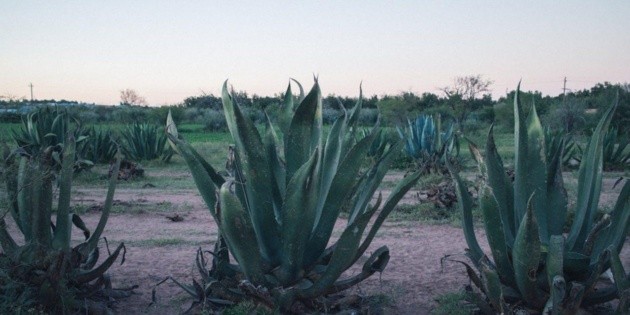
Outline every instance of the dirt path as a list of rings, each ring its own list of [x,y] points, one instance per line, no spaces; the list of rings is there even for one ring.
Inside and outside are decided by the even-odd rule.
[[[197,248],[211,249],[217,237],[216,226],[196,191],[188,190],[166,192],[155,189],[119,190],[116,195],[118,213],[111,214],[105,233],[111,245],[124,242],[128,249],[125,265],[113,267],[110,271],[117,286],[139,285],[138,294],[119,303],[117,310],[122,314],[175,314],[185,310],[192,300],[178,287],[171,283],[163,284],[157,291],[158,303],[149,308],[152,287],[167,276],[172,276],[186,283],[190,283],[193,277],[199,277],[193,263]],[[385,271],[379,278],[377,274],[352,290],[368,295],[383,294],[389,298],[393,305],[388,312],[395,314],[427,314],[436,306],[434,299],[441,294],[456,291],[469,282],[462,266],[451,262],[440,265],[440,259],[446,255],[462,255],[466,247],[461,229],[446,225],[431,225],[414,222],[391,222],[384,225],[367,253],[385,244],[390,248],[391,259]],[[104,190],[80,190],[74,202],[80,204],[98,203],[104,197]],[[95,226],[99,212],[89,212],[82,216],[89,226]],[[630,244],[624,248],[622,260],[630,268]],[[177,213],[185,219],[181,222],[172,222],[165,217]],[[485,237],[480,230],[479,238],[488,253]],[[339,222],[337,229],[343,228],[344,222]],[[356,272],[360,265],[348,272]]]

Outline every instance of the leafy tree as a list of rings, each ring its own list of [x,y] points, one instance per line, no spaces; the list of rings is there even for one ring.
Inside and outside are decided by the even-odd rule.
[[[452,85],[444,87],[440,89],[446,96],[448,100],[448,104],[457,123],[461,131],[464,132],[464,122],[469,116],[471,112],[478,109],[488,101],[492,104],[491,98],[489,96],[490,89],[489,88],[493,81],[483,78],[482,75],[476,74],[478,75],[472,75],[457,77],[455,77]],[[482,102],[475,101],[481,97],[486,100]]]
[[[135,90],[131,89],[126,89],[121,91],[120,92],[120,105],[147,105],[147,103],[144,97],[140,96]]]

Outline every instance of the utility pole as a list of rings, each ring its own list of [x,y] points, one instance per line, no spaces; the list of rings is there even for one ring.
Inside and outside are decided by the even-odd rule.
[[[565,75],[563,85],[562,91],[563,89],[563,102],[567,103],[566,102],[566,93],[567,89],[566,87],[567,79]]]
[[[33,84],[31,83],[29,83],[31,100],[31,105],[33,102]]]

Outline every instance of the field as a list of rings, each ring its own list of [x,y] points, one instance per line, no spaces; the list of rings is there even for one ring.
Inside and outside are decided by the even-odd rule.
[[[144,163],[146,177],[129,181],[121,181],[117,187],[113,211],[104,233],[111,248],[122,242],[127,246],[126,262],[109,269],[115,286],[124,287],[139,285],[134,296],[118,301],[117,311],[127,314],[174,314],[184,311],[192,301],[184,291],[170,281],[156,289],[156,301],[152,303],[152,291],[157,283],[169,276],[187,283],[198,276],[193,260],[198,247],[210,251],[217,237],[217,228],[199,194],[184,161],[177,155],[170,163],[158,162]],[[449,255],[454,259],[465,260],[466,243],[460,225],[460,215],[454,208],[438,215],[432,205],[420,204],[416,196],[426,183],[422,181],[406,195],[401,204],[381,229],[367,253],[383,245],[390,246],[391,260],[383,274],[374,276],[349,291],[363,298],[376,309],[383,309],[385,313],[410,314],[467,312],[457,306],[460,298],[458,293],[469,281],[461,264],[441,259]],[[75,178],[72,203],[74,211],[81,214],[88,226],[95,226],[105,195],[107,166],[100,165],[87,172],[81,173]],[[182,125],[179,132],[213,165],[223,166],[231,138],[228,133],[204,133],[199,125]],[[600,203],[601,209],[610,210],[622,186],[613,188],[614,182],[624,173],[606,173]],[[513,158],[512,134],[498,134],[497,139],[500,152],[509,164]],[[391,170],[379,189],[385,196],[404,175],[404,170]],[[465,171],[464,177],[475,179],[475,168],[464,143],[463,150]],[[577,184],[577,171],[564,173],[570,195],[574,195]],[[621,260],[630,269],[630,246],[625,246]],[[337,222],[334,238],[338,237],[346,221]],[[2,125],[2,133],[5,141],[9,130],[17,125]],[[167,217],[181,216],[184,221],[174,222]],[[359,272],[360,261],[347,274]],[[78,243],[80,234],[77,229],[73,234]],[[486,240],[480,228],[478,233],[481,240]],[[481,144],[483,134],[474,139]],[[489,253],[487,243],[481,246]],[[16,231],[16,226],[10,226],[9,231]],[[443,300],[441,307],[435,300]]]

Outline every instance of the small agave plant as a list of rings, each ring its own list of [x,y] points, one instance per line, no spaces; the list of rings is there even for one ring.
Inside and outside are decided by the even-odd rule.
[[[619,298],[618,313],[628,314],[630,301],[630,277],[623,269],[619,256],[630,225],[630,182],[626,182],[612,211],[597,220],[598,205],[602,183],[602,159],[603,139],[610,123],[615,105],[605,112],[584,152],[578,175],[577,199],[574,210],[574,219],[567,234],[564,227],[567,222],[568,198],[564,187],[561,169],[562,144],[557,146],[549,163],[546,157],[544,132],[534,106],[525,120],[517,89],[515,100],[515,179],[513,184],[507,177],[495,144],[491,127],[483,155],[475,154],[484,178],[479,201],[492,259],[488,258],[479,245],[473,229],[472,200],[459,176],[454,173],[460,208],[463,213],[463,229],[469,249],[467,253],[480,274],[466,264],[467,271],[472,281],[486,297],[472,292],[470,298],[486,313],[511,313],[519,306],[535,313],[574,314],[581,308],[588,307]],[[615,283],[607,286],[599,281],[601,273],[612,267]]]
[[[320,88],[317,82],[306,96],[301,91],[299,104],[295,104],[290,84],[284,99],[284,116],[280,120],[280,128],[285,132],[282,146],[270,121],[263,132],[259,131],[251,120],[245,116],[228,91],[227,82],[223,86],[222,99],[226,119],[235,144],[229,169],[233,177],[223,178],[188,144],[179,138],[171,118],[167,119],[167,131],[174,147],[187,162],[197,186],[219,228],[221,236],[215,247],[213,269],[205,270],[206,260],[198,253],[197,263],[202,275],[202,284],[195,282],[193,286],[180,285],[202,302],[222,305],[248,298],[278,310],[289,311],[301,302],[312,306],[315,298],[342,291],[383,270],[389,259],[389,249],[385,246],[374,250],[358,273],[348,278],[340,280],[341,275],[365,253],[383,222],[398,202],[417,180],[420,173],[409,175],[395,188],[383,204],[380,196],[372,206],[373,197],[399,145],[394,145],[388,149],[367,169],[361,169],[378,130],[374,128],[369,136],[356,141],[357,123],[362,104],[360,99],[354,108],[336,119],[326,139],[322,131],[322,105]],[[339,238],[330,242],[334,227],[342,210],[348,212],[348,221]],[[238,287],[230,287],[229,280],[242,281]],[[236,264],[230,264],[228,252],[235,258]]]
[[[159,132],[158,126],[147,123],[134,123],[126,128],[121,132],[122,144],[121,149],[125,157],[133,161],[153,160],[160,159],[165,162],[169,162],[174,154],[173,150],[167,143],[167,136],[163,133]]]
[[[406,128],[397,127],[399,137],[404,141],[406,154],[413,158],[416,163],[417,167],[427,173],[443,173],[447,172],[445,163],[450,159],[451,163],[455,162],[455,158],[459,155],[459,142],[457,136],[453,130],[453,125],[451,124],[443,130],[442,121],[441,117],[438,113],[435,117],[430,115],[420,115],[414,120],[408,120],[408,124]]]
[[[0,217],[0,311],[4,313],[19,313],[28,309],[58,314],[72,313],[79,310],[101,313],[107,306],[94,300],[128,295],[129,292],[112,290],[108,277],[105,273],[122,252],[124,262],[125,246],[121,244],[98,266],[99,254],[98,243],[105,227],[112,204],[116,182],[115,177],[110,180],[105,204],[97,227],[92,233],[77,214],[71,211],[70,200],[76,142],[71,134],[65,141],[62,149],[56,144],[43,148],[39,155],[31,156],[22,149],[12,152],[5,150],[2,172],[6,185],[7,192],[4,196],[8,208]],[[71,237],[73,225],[83,232],[86,240],[73,247]],[[54,223],[52,218],[54,198],[53,190],[58,182],[58,197]],[[5,220],[7,216],[13,219],[16,229],[9,229]],[[61,169],[58,173],[54,166],[61,163]]]

